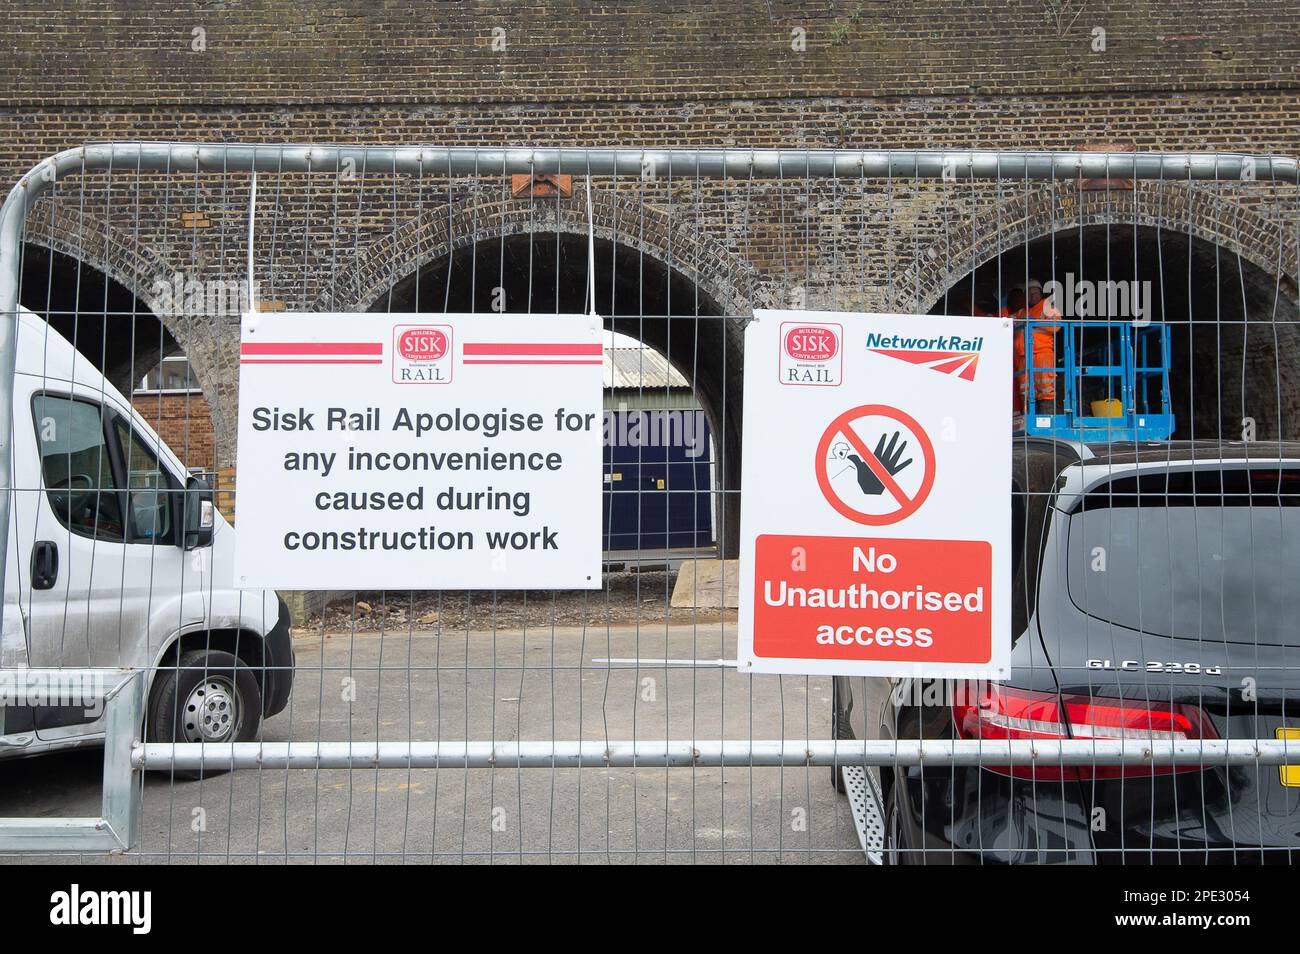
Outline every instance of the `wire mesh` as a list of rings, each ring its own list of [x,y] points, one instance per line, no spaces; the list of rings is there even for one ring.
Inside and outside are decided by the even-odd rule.
[[[1300,528],[1291,526],[1300,465],[1297,312],[1297,168],[1292,160],[1216,155],[547,150],[109,144],[66,153],[31,172],[0,216],[0,309],[26,308],[42,321],[18,339],[12,423],[4,654],[0,668],[141,668],[149,683],[134,783],[143,820],[128,858],[151,861],[837,861],[936,862],[1291,860],[1300,793],[1285,747],[1299,723],[1290,692]],[[292,617],[291,657],[269,647],[282,613],[275,594],[229,593],[216,558],[183,546],[185,474],[206,475],[238,533],[238,485],[234,444],[241,311],[580,313],[594,307],[605,325],[604,585],[598,592],[453,591],[281,593]],[[1015,560],[1013,678],[1003,685],[738,674],[734,668],[744,324],[756,307],[1021,317],[1013,496]],[[0,755],[46,753],[38,760],[0,762],[0,815],[88,815],[99,802],[102,726],[71,706],[9,706]],[[171,755],[166,742],[187,740],[183,711],[201,690],[241,714],[234,737],[255,745],[202,759]],[[55,336],[70,340],[100,386],[69,385]],[[846,765],[871,797],[845,799]],[[1057,313],[1032,312],[1035,281]]]

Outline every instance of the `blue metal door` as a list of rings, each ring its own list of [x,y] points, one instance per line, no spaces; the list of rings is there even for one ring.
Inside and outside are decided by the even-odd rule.
[[[703,547],[713,543],[713,530],[707,424],[702,413],[691,411],[610,411],[616,418],[616,426],[606,429],[611,438],[604,450],[603,546],[606,551]],[[671,434],[661,414],[698,413],[703,436],[687,447],[672,441],[620,441],[626,434]],[[628,427],[625,420],[632,415],[641,415],[642,428]]]

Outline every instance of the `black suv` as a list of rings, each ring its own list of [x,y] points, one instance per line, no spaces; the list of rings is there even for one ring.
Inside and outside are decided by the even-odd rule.
[[[1013,617],[1011,677],[1003,683],[835,678],[833,718],[837,737],[898,739],[1152,738],[1170,739],[1300,739],[1300,443],[1184,442],[1090,445],[1021,438],[1015,442],[1013,496]],[[1066,766],[887,766],[880,769],[887,861],[894,863],[1085,862],[1097,863],[1288,862],[1300,846],[1300,767],[1214,765],[1168,767]]]

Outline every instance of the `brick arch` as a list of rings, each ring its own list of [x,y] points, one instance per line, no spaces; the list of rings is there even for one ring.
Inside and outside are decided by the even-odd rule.
[[[1232,438],[1247,417],[1257,424],[1257,437],[1293,440],[1300,426],[1300,329],[1295,325],[1297,249],[1296,237],[1278,221],[1205,187],[1144,183],[1136,189],[1082,192],[1070,186],[1044,187],[1019,195],[983,212],[920,255],[909,280],[920,290],[912,302],[922,314],[935,309],[949,289],[1003,254],[1044,243],[1051,236],[1067,236],[1078,230],[1096,233],[1107,226],[1145,233],[1148,241],[1157,228],[1167,235],[1188,238],[1188,305],[1205,302],[1205,288],[1192,292],[1190,270],[1197,246],[1218,256],[1218,250],[1241,263],[1239,317],[1206,330],[1166,315],[1170,323],[1174,365],[1171,375],[1171,399],[1179,426],[1174,436]],[[1216,277],[1212,295],[1220,294]],[[1216,296],[1213,314],[1220,315]]]
[[[740,456],[744,320],[751,314],[756,275],[754,267],[717,241],[697,231],[688,215],[679,216],[606,190],[593,190],[591,228],[597,238],[644,255],[694,285],[722,325],[698,337],[693,367],[685,366],[662,333],[668,326],[647,331],[645,342],[668,357],[691,381],[720,447],[718,478],[723,493],[719,540],[723,554],[734,556],[738,546]],[[589,226],[585,196],[578,194],[567,200],[501,200],[453,206],[449,220],[447,204],[427,211],[364,250],[355,269],[334,292],[325,293],[315,302],[315,311],[369,311],[382,304],[386,294],[426,268],[474,246],[513,236],[541,235],[588,236]],[[697,320],[685,315],[668,319],[668,323]]]
[[[588,235],[586,199],[577,194],[561,201],[511,199],[455,204],[449,217],[447,204],[429,209],[363,250],[355,269],[344,275],[336,288],[323,292],[311,310],[325,311],[369,311],[380,297],[427,265],[480,242],[533,232]],[[688,217],[669,215],[665,210],[607,190],[593,189],[591,223],[596,236],[640,251],[694,283],[726,316],[749,316],[756,283],[755,271],[751,264],[716,240],[692,228]]]
[[[48,249],[89,266],[126,289],[162,323],[189,359],[199,383],[220,381],[221,375],[217,362],[219,326],[211,320],[189,320],[169,313],[161,306],[156,287],[159,282],[170,283],[173,268],[150,247],[84,210],[59,207],[43,201],[27,217],[24,241]],[[220,409],[215,395],[204,386],[204,392],[215,426],[219,419]],[[148,350],[148,343],[141,343],[140,350]]]
[[[911,301],[900,302],[900,309],[927,313],[951,287],[982,265],[1033,240],[1068,229],[1098,225],[1119,225],[1156,227],[1200,239],[1228,250],[1280,280],[1282,292],[1295,299],[1298,262],[1296,236],[1281,223],[1198,184],[1142,181],[1134,188],[1088,191],[1078,189],[1070,181],[1019,192],[990,208],[966,215],[961,224],[923,249],[897,286],[913,290]]]

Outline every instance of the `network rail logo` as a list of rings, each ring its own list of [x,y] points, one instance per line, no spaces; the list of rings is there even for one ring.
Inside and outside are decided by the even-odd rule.
[[[956,335],[938,335],[930,337],[918,337],[872,333],[867,336],[866,347],[868,351],[921,366],[942,373],[956,376],[964,380],[971,381],[975,379],[980,354],[984,345],[984,336],[967,337]]]

